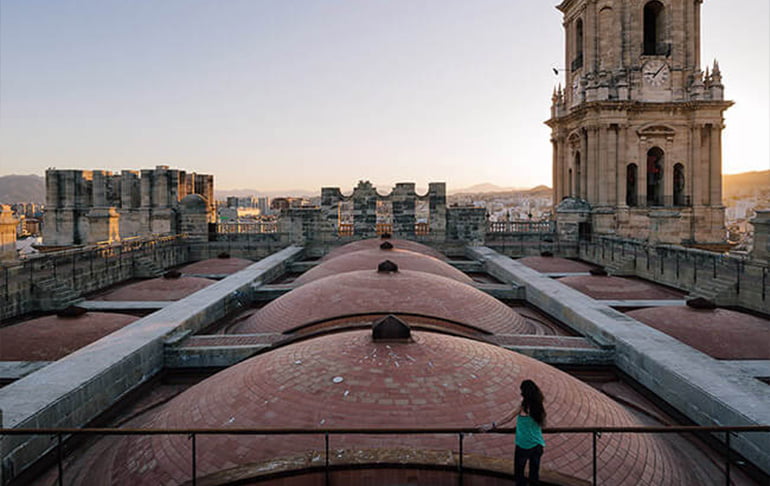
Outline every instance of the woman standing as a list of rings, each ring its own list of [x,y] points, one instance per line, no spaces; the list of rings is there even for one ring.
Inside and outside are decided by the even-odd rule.
[[[527,486],[527,480],[524,475],[525,465],[529,461],[529,484],[534,485],[539,484],[539,472],[540,462],[545,444],[542,433],[542,428],[545,424],[546,414],[543,404],[544,399],[541,390],[532,380],[524,380],[520,386],[522,401],[520,406],[498,423],[493,421],[491,425],[483,428],[487,430],[494,429],[518,417],[516,423],[514,469],[514,477],[517,486]]]

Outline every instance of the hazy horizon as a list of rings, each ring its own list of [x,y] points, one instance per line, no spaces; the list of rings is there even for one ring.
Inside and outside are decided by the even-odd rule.
[[[359,180],[369,180],[382,189],[405,180],[426,188],[428,182],[446,182],[449,189],[491,183],[505,187],[551,186],[550,130],[542,122],[548,118],[553,86],[563,80],[550,70],[563,67],[563,32],[556,3],[501,0],[459,1],[364,0],[350,3],[301,0],[289,3],[276,0],[215,2],[178,0],[121,2],[116,0],[32,1],[0,4],[0,174],[43,174],[46,167],[119,170],[165,165],[213,175],[218,190],[318,190],[322,185],[351,190]],[[744,0],[739,8],[727,0],[709,0],[702,5],[702,54],[704,70],[717,57],[723,73],[727,97],[737,104],[727,111],[723,145],[725,174],[767,169],[770,162],[770,5],[766,0]]]

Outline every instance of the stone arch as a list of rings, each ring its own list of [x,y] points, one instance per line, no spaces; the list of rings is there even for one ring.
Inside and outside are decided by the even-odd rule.
[[[659,147],[655,146],[648,150],[646,159],[647,181],[647,206],[663,206],[663,195],[664,155],[664,151]]]
[[[573,70],[578,69],[583,66],[584,42],[584,29],[583,22],[582,18],[577,18],[575,25],[575,57],[572,68]]]
[[[673,168],[673,200],[674,206],[687,206],[688,201],[685,195],[685,169],[683,163],[676,163]]]
[[[626,202],[627,206],[632,207],[638,206],[638,167],[636,163],[627,164],[626,173]]]
[[[664,41],[665,23],[665,6],[659,0],[652,0],[645,4],[643,12],[643,55],[662,55],[667,54],[668,47]]]

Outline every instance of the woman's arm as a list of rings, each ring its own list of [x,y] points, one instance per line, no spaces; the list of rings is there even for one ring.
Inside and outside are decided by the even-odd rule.
[[[492,429],[497,428],[512,421],[513,419],[521,413],[521,405],[514,410],[503,418],[503,419],[498,422],[492,422]]]

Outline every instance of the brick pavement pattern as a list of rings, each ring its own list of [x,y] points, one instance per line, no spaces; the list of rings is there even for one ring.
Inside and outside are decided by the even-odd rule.
[[[631,317],[667,334],[717,359],[736,360],[770,360],[770,320],[741,312],[720,308],[709,310],[695,309],[685,306],[659,307],[634,310],[627,313]]]
[[[413,332],[411,343],[374,343],[370,331],[348,331],[299,342],[257,356],[221,372],[188,389],[161,408],[150,412],[141,425],[149,428],[214,427],[296,427],[304,429],[346,427],[386,428],[399,427],[468,427],[499,420],[519,403],[519,383],[526,378],[533,379],[543,388],[550,426],[629,426],[642,424],[635,416],[603,394],[564,372],[519,354],[473,340],[435,333]],[[72,484],[179,484],[191,479],[190,440],[184,436],[135,436],[110,439],[97,446],[69,470]],[[599,484],[626,485],[688,485],[690,465],[663,441],[651,435],[608,434],[599,439]],[[323,435],[258,437],[217,435],[197,438],[197,465],[200,477],[247,464],[273,461],[300,453],[315,458],[323,448]],[[347,436],[331,437],[332,463],[344,463],[347,457],[368,449],[376,463],[377,452],[400,448],[431,451],[456,449],[457,437],[427,436]],[[591,478],[591,436],[558,434],[546,436],[547,445],[542,469],[585,480]],[[464,453],[513,460],[513,436],[492,433],[467,436]]]
[[[284,332],[305,324],[357,313],[412,313],[450,320],[477,327],[490,333],[533,333],[533,328],[521,315],[494,298],[469,285],[444,277],[416,271],[404,270],[393,273],[379,273],[375,270],[361,270],[330,276],[305,284],[273,301],[235,327],[231,332],[248,333]]]
[[[335,274],[359,270],[375,269],[379,263],[385,260],[389,260],[397,264],[399,268],[429,273],[446,277],[471,285],[473,281],[469,276],[453,267],[444,261],[424,254],[411,251],[394,249],[389,250],[375,249],[358,251],[340,255],[325,261],[304,273],[294,281],[298,284],[303,284]]]
[[[330,260],[338,256],[358,251],[378,249],[381,244],[386,241],[390,242],[395,249],[406,250],[427,255],[442,260],[447,260],[446,256],[431,247],[414,241],[399,239],[386,239],[375,238],[363,240],[355,241],[334,249],[322,258],[321,262]]]
[[[77,317],[60,317],[52,315],[37,318],[0,328],[0,361],[52,361],[57,360],[139,319],[135,316],[115,313],[89,312]]]

